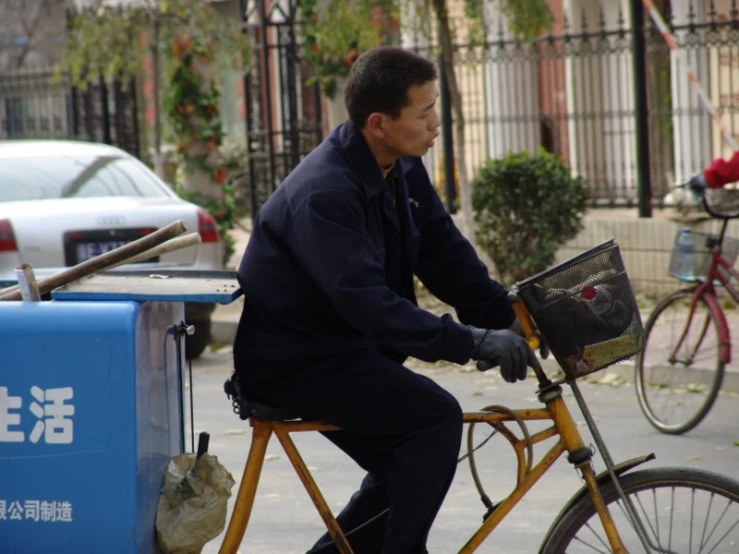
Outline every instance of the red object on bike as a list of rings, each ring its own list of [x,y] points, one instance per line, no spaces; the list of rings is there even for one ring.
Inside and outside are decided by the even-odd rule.
[[[591,285],[587,285],[581,289],[580,294],[583,299],[588,300],[594,300],[597,295],[597,291],[595,287]]]
[[[722,158],[718,158],[711,163],[703,172],[704,177],[707,188],[720,188],[729,183],[739,181],[739,151],[735,152],[730,160],[726,160]]]

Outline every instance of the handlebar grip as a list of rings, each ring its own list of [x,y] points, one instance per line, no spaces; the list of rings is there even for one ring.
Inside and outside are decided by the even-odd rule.
[[[521,329],[531,350],[537,350],[541,345],[541,340],[536,332],[529,312],[522,299],[518,297],[517,290],[514,285],[508,295],[508,299],[512,304],[513,309],[521,325]],[[551,382],[544,372],[538,359],[534,355],[535,363],[534,371],[539,381],[542,386],[550,385]]]
[[[535,331],[531,317],[522,300],[514,292],[509,294],[508,298],[512,301],[512,307],[521,325],[522,330],[530,348],[534,350],[538,349],[540,345],[540,340]]]

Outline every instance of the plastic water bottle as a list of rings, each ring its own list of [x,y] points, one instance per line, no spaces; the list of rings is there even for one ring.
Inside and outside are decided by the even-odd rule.
[[[692,230],[686,227],[680,230],[676,238],[675,245],[675,259],[673,269],[674,276],[681,280],[689,281],[694,280],[694,268],[693,253],[694,243]]]

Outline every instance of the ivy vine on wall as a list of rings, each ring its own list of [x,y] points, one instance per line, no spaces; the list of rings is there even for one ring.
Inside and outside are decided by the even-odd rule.
[[[204,172],[217,189],[210,194],[186,190],[180,181],[177,186],[178,195],[201,206],[215,219],[224,243],[224,266],[234,252],[233,240],[229,232],[233,227],[237,216],[235,208],[234,187],[228,183],[229,168],[220,151],[224,136],[219,107],[220,89],[214,73],[214,46],[203,39],[184,34],[175,38],[172,42],[167,74],[169,84],[163,102],[164,110],[185,172]]]
[[[360,53],[383,42],[382,29],[387,27],[387,23],[390,18],[397,16],[397,0],[300,0],[301,17],[299,29],[304,58],[310,62],[314,73],[308,84],[317,82],[325,96],[331,100],[335,97],[337,86],[337,78],[345,77]]]

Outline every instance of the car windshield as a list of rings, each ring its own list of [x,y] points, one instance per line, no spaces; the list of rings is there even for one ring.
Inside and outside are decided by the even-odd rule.
[[[148,168],[136,160],[118,156],[109,156],[51,155],[53,156],[4,159],[0,159],[0,202],[81,197],[100,197],[123,196],[146,197],[164,197],[169,196],[164,186]]]

